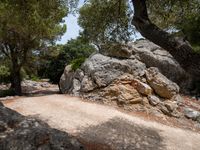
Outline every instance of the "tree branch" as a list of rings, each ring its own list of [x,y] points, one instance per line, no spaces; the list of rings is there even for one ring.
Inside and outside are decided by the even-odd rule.
[[[11,58],[8,51],[9,51],[6,45],[5,44],[1,44],[0,49],[4,55],[8,57],[9,58]]]
[[[183,38],[176,38],[174,37],[170,34],[164,31],[158,27],[150,21],[148,16],[146,4],[146,0],[132,0],[132,2],[134,9],[134,15],[132,23],[141,34],[143,36],[166,50],[173,56],[182,67],[187,72],[194,77],[200,79],[200,55],[194,52],[190,44]]]

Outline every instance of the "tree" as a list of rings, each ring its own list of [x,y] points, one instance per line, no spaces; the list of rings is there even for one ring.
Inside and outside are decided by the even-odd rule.
[[[83,34],[91,42],[99,47],[102,44],[104,44],[108,42],[126,42],[130,40],[133,29],[131,23],[131,16],[132,12],[130,8],[131,7],[128,7],[129,3],[125,0],[118,1],[114,0],[89,0],[79,11],[80,15],[78,23],[84,29]]]
[[[133,23],[136,28],[142,35],[143,36],[156,44],[167,50],[179,63],[189,74],[195,78],[200,78],[200,54],[194,53],[194,52],[190,44],[183,38],[177,38],[173,36],[169,33],[161,29],[150,21],[147,10],[146,0],[132,0],[134,11]]]
[[[200,43],[200,17],[199,13],[200,7],[200,1],[196,0],[185,0],[183,1],[179,0],[175,1],[171,0],[147,0],[147,5],[149,13],[149,17],[155,24],[161,28],[166,30],[170,30],[177,36],[181,36],[188,40],[192,46],[195,51],[200,51],[200,47],[199,49]]]
[[[67,44],[61,46],[53,47],[59,49],[59,54],[55,57],[50,59],[50,60],[45,66],[45,72],[43,71],[41,71],[45,73],[45,77],[49,78],[52,83],[54,83],[58,84],[61,76],[63,73],[65,66],[72,63],[74,69],[77,69],[81,64],[87,58],[95,51],[95,47],[93,45],[89,44],[87,40],[86,40],[80,36],[79,37],[75,39],[71,39]],[[42,70],[44,70],[43,68]]]
[[[188,16],[186,20],[183,23],[179,24],[178,25],[178,29],[184,33],[185,36],[186,34],[186,39],[190,42],[193,48],[196,52],[200,52],[200,15],[190,15],[192,16]],[[200,8],[199,9],[200,11]]]
[[[28,55],[31,55],[33,50],[40,49],[46,45],[53,43],[59,36],[63,34],[66,29],[65,25],[61,25],[62,18],[67,15],[68,10],[67,7],[67,0],[33,0],[2,0],[0,4],[0,53],[3,53],[10,60],[12,65],[11,72],[11,86],[14,90],[16,94],[21,95],[21,78],[20,71],[23,66],[28,60]]]

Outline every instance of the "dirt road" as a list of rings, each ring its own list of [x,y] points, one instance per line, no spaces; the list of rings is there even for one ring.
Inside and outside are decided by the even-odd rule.
[[[167,126],[154,122],[146,121],[140,118],[133,116],[128,115],[117,110],[111,107],[87,102],[83,101],[79,98],[62,95],[49,95],[47,96],[34,97],[24,98],[19,98],[15,100],[4,101],[4,105],[10,108],[15,110],[24,115],[31,115],[36,116],[45,121],[51,126],[58,129],[65,131],[75,136],[82,141],[90,145],[91,149],[101,150],[106,149],[129,150],[136,150],[134,149],[143,150],[200,150],[200,134],[185,130],[171,127]]]

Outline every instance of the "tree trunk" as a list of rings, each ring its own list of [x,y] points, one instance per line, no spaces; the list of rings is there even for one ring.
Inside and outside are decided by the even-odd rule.
[[[133,5],[134,7],[134,11],[133,24],[136,28],[141,34],[143,36],[151,41],[156,44],[168,51],[182,67],[183,69],[196,79],[200,80],[200,54],[194,53],[192,48],[191,46],[186,40],[178,38],[173,37],[172,35],[162,30],[150,21],[148,16],[146,4],[146,0],[132,0]]]
[[[13,54],[12,52],[11,58],[12,64],[11,79],[11,89],[13,89],[15,94],[20,96],[22,95],[21,82],[21,77],[20,73],[21,67],[19,64],[16,54]]]
[[[21,85],[21,81],[20,70],[13,70],[11,74],[11,89],[13,89],[15,94],[20,96],[21,95],[22,95]]]

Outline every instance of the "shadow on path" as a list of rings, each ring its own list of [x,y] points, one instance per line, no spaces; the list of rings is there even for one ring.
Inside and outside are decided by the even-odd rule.
[[[77,136],[81,139],[82,143],[86,146],[88,150],[141,150],[163,150],[165,149],[165,145],[163,144],[163,140],[162,138],[156,130],[142,126],[143,125],[140,126],[126,120],[118,118],[114,118],[110,120],[109,121],[97,126],[92,126],[87,128]]]

